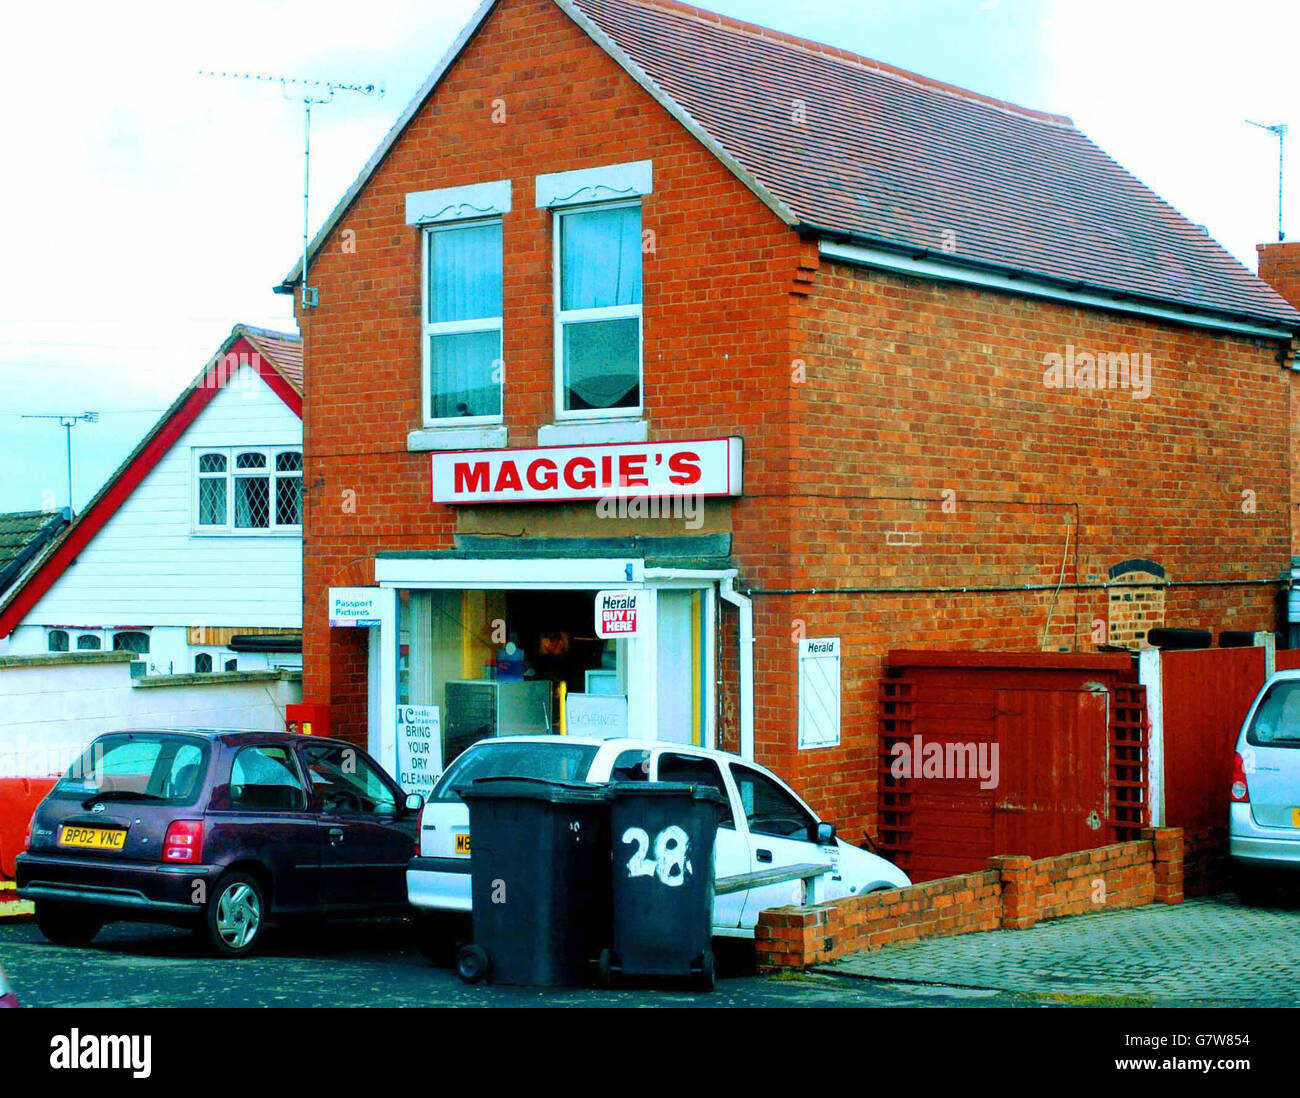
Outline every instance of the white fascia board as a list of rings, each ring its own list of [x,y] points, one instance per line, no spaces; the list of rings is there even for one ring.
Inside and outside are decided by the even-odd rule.
[[[557,6],[644,89],[662,107],[681,124],[787,225],[794,226],[800,221],[793,211],[730,154],[669,94],[647,73],[608,35],[569,0],[554,0]]]
[[[538,175],[535,180],[536,200],[536,208],[555,208],[643,196],[653,193],[652,162],[648,160],[594,167],[593,168]]]
[[[1284,328],[1193,311],[1186,312],[1130,299],[1117,299],[1102,293],[1068,290],[1028,276],[1017,278],[955,266],[926,258],[914,258],[868,246],[819,240],[819,252],[824,257],[853,265],[881,269],[925,279],[954,282],[1026,296],[1052,300],[1086,308],[1135,314],[1195,327],[1201,327],[1272,339],[1290,340],[1294,333]]]
[[[341,219],[413,118],[495,6],[498,0],[483,0],[473,15],[383,139],[339,202],[327,218],[309,246],[308,256],[314,258],[319,248]],[[278,289],[295,284],[302,278],[302,260],[301,255],[287,276],[282,280]]]
[[[404,588],[495,589],[595,589],[641,584],[644,580],[644,561],[638,558],[617,559],[545,558],[503,559],[475,558],[379,557],[375,563],[375,579],[380,586]]]
[[[418,226],[504,215],[511,211],[512,188],[510,179],[498,181],[408,193],[406,197],[406,225]]]

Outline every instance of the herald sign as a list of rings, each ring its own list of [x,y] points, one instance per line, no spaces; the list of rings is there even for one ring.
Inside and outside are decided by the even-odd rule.
[[[637,635],[640,592],[624,590],[597,591],[595,602],[595,625],[597,636],[601,638],[624,638]]]
[[[682,442],[540,447],[531,449],[434,452],[432,456],[432,498],[434,503],[455,504],[600,500],[620,496],[661,497],[684,496],[708,497],[739,496],[742,491],[742,439],[735,437]]]

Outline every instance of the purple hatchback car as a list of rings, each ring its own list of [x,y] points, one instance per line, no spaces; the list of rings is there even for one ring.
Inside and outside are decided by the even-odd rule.
[[[40,804],[32,818],[27,851],[16,858],[19,897],[35,901],[37,926],[50,941],[65,945],[86,945],[108,921],[127,920],[188,926],[220,956],[242,956],[254,951],[268,922],[300,916],[352,916],[407,912],[405,869],[414,847],[422,797],[405,794],[368,754],[347,742],[293,734],[202,729],[118,731],[98,737]]]

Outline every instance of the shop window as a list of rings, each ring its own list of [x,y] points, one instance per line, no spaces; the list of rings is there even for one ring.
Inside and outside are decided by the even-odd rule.
[[[102,647],[102,639],[98,634],[80,634],[77,639],[76,646],[77,650],[82,651],[99,651]]]
[[[147,633],[140,631],[123,631],[113,634],[113,650],[130,652],[140,654],[148,654],[150,650],[150,639]]]
[[[49,652],[69,652],[69,635],[67,631],[56,629],[49,632],[47,638],[47,646]]]
[[[213,670],[213,657],[207,653],[199,653],[195,657],[194,669],[196,673],[211,673]]]
[[[201,451],[197,455],[195,469],[195,530],[206,533],[300,532],[302,520],[302,454],[299,448],[240,448]]]
[[[556,212],[555,223],[557,264],[556,327],[557,419],[640,414],[642,402],[642,268],[640,203],[627,203]]]
[[[426,229],[426,291],[424,298],[425,425],[499,423],[502,417],[503,245],[501,221],[483,221],[464,224],[439,225]]]

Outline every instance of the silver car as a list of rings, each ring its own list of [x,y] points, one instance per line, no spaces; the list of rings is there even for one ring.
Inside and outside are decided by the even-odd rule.
[[[1229,809],[1229,843],[1239,898],[1245,903],[1267,903],[1276,898],[1277,887],[1287,871],[1300,873],[1300,669],[1274,673],[1265,684],[1246,717],[1237,740]]]

